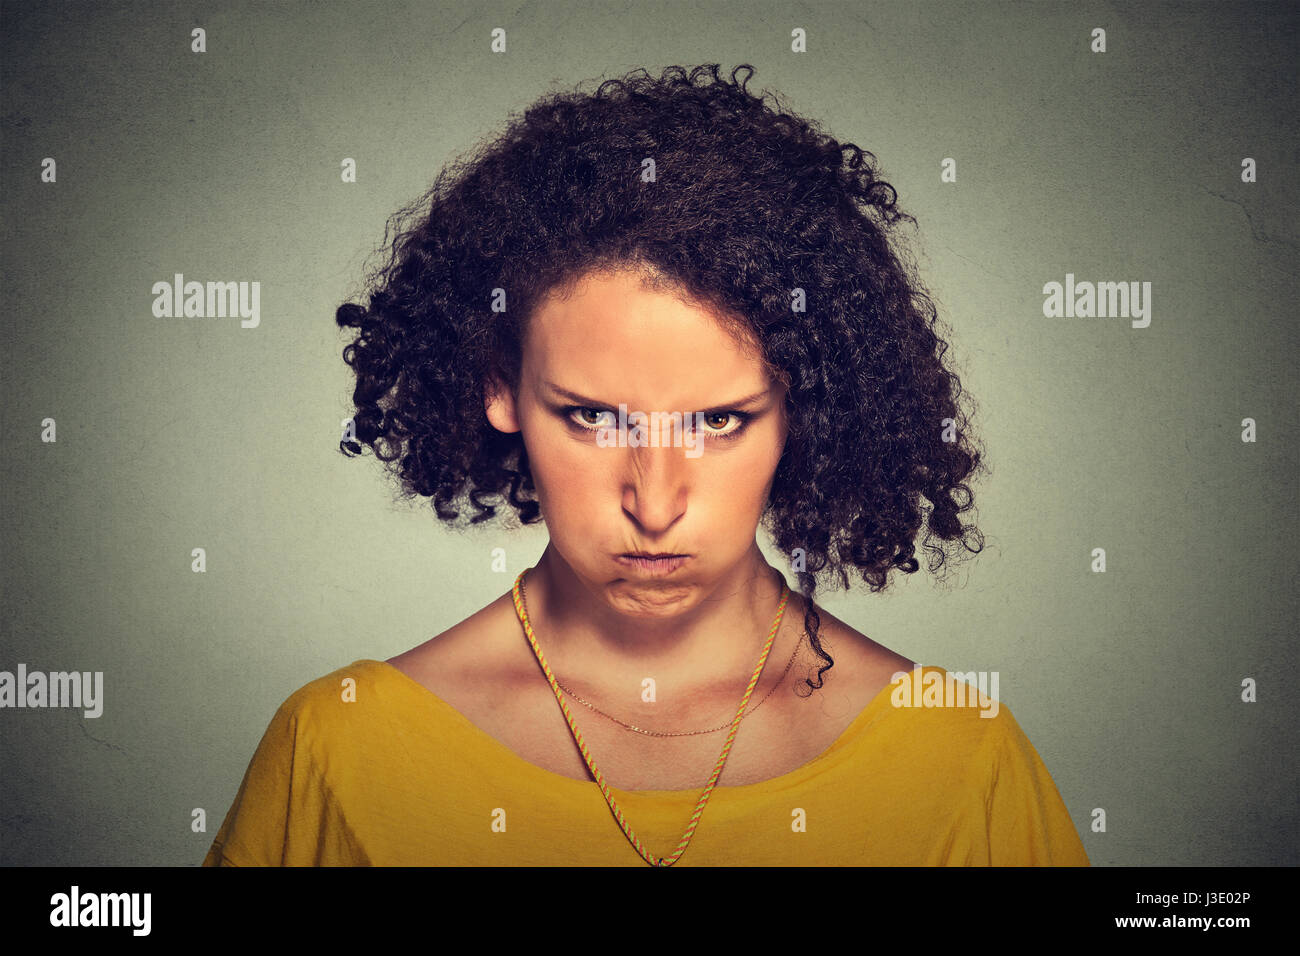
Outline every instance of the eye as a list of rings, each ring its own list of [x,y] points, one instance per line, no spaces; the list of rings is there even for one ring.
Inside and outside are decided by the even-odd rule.
[[[733,440],[741,435],[752,416],[748,413],[732,411],[713,411],[702,414],[704,427],[700,436],[707,440]],[[619,416],[611,410],[591,407],[567,406],[562,411],[567,421],[575,428],[585,432],[595,432],[603,428],[617,429]],[[696,420],[694,413],[683,413],[682,418],[684,427],[695,430]]]
[[[587,429],[612,428],[617,427],[617,417],[611,411],[594,408],[573,407],[567,411],[569,417],[575,424]],[[595,415],[595,420],[589,420],[588,415]]]
[[[702,420],[708,430],[704,432],[705,437],[711,439],[729,439],[737,436],[745,426],[747,418],[739,413],[721,411],[704,413]],[[727,424],[729,420],[735,420],[729,429]],[[714,421],[720,419],[720,423]]]

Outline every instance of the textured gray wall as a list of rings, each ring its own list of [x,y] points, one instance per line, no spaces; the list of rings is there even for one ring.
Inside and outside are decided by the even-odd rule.
[[[979,415],[992,475],[974,490],[988,546],[944,589],[921,571],[884,596],[823,592],[828,609],[901,654],[954,670],[998,670],[1001,693],[1052,772],[1095,865],[1298,863],[1294,679],[1296,668],[1296,5],[1281,3],[782,3],[3,4],[4,343],[1,667],[104,672],[103,716],[65,709],[0,709],[0,864],[196,864],[203,858],[271,713],[295,687],[357,658],[385,658],[425,640],[502,594],[544,548],[544,529],[447,534],[427,510],[396,504],[374,459],[348,461],[336,449],[351,390],[332,310],[353,292],[390,212],[425,189],[442,165],[548,89],[674,63],[755,64],[753,81],[839,137],[873,151],[920,229],[916,250]],[[154,318],[152,284],[180,272],[191,278],[261,282],[260,321]],[[1043,316],[1043,284],[1075,280],[1151,282],[1151,322]],[[490,548],[507,548],[509,573],[488,571]],[[489,31],[507,29],[508,53],[490,53]],[[359,182],[340,182],[342,158],[358,160]],[[207,53],[189,51],[194,26],[207,30]],[[1258,703],[1241,702],[1242,679],[1258,681]],[[207,549],[207,573],[190,570],[193,547]],[[807,30],[808,52],[790,52],[794,27]],[[193,808],[207,810],[207,833],[191,832]],[[1090,570],[1092,548],[1106,549],[1106,573]],[[57,160],[57,182],[40,181],[45,157]],[[1093,808],[1106,809],[1106,833],[1091,832]],[[1256,160],[1258,182],[1242,182],[1243,158]],[[939,179],[946,157],[957,160],[957,182]],[[1242,419],[1255,419],[1258,441],[1242,442]],[[1105,28],[1106,52],[1091,52],[1093,29]],[[57,421],[57,442],[42,441],[43,419]]]

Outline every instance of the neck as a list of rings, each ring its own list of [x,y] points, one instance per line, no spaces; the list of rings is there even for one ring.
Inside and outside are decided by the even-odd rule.
[[[549,546],[524,581],[527,610],[539,646],[560,681],[579,694],[585,687],[609,700],[626,695],[636,700],[645,678],[654,678],[660,694],[671,688],[676,699],[713,692],[742,693],[773,625],[785,580],[778,570],[767,563],[756,545],[721,578],[703,582],[689,576],[673,587],[660,582],[641,584],[630,578],[591,580],[580,575]],[[782,669],[802,626],[799,607],[792,592],[764,671],[764,686],[772,666]],[[773,665],[776,654],[786,655]]]

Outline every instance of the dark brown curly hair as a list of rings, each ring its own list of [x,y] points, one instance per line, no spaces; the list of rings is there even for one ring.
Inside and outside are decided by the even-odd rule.
[[[429,496],[439,519],[454,525],[460,503],[474,507],[471,525],[490,519],[507,500],[525,525],[542,519],[522,437],[497,431],[486,418],[483,393],[490,376],[517,388],[526,320],[540,300],[592,270],[625,264],[646,265],[701,303],[742,320],[774,377],[787,385],[788,436],[761,523],[791,563],[806,601],[805,629],[823,664],[809,688],[818,689],[834,661],[821,647],[813,598],[820,576],[837,575],[846,590],[850,565],[875,592],[887,588],[890,568],[918,571],[914,545],[924,517],[931,573],[942,567],[946,552],[933,539],[982,551],[981,532],[958,519],[974,502],[966,480],[981,463],[958,399],[961,383],[941,362],[948,344],[934,332],[937,310],[892,242],[897,221],[916,222],[896,207],[896,190],[878,177],[874,154],[826,135],[814,124],[745,89],[754,67],[738,65],[727,82],[713,65],[667,68],[657,80],[643,70],[601,83],[594,93],[547,94],[468,160],[451,161],[421,197],[395,214],[385,232],[386,262],[367,274],[366,306],[346,302],[336,310],[337,325],[358,330],[342,357],[355,372],[353,431],[339,445],[346,455],[360,454],[364,443],[395,470],[404,497]],[[493,290],[508,290],[508,312],[492,311]]]

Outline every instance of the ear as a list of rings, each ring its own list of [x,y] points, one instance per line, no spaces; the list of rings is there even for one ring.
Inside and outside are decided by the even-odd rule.
[[[515,397],[511,390],[493,373],[488,377],[484,399],[486,416],[494,428],[504,433],[512,433],[521,431],[518,419]]]

